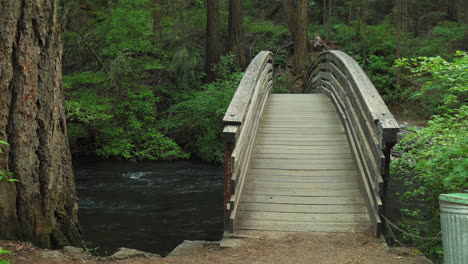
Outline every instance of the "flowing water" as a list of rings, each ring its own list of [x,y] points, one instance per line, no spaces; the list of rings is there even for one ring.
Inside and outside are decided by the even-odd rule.
[[[79,218],[84,236],[84,240],[91,243],[90,248],[98,247],[97,252],[102,255],[112,254],[118,247],[128,247],[165,255],[184,240],[220,240],[223,232],[223,172],[221,167],[216,167],[203,163],[191,161],[161,162],[147,162],[131,163],[112,161],[75,161],[74,165],[77,191],[79,200]]]

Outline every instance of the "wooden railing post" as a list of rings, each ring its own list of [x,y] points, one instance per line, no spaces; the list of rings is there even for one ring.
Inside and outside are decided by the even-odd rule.
[[[383,213],[383,202],[386,198],[386,191],[391,149],[396,142],[399,126],[368,77],[356,61],[341,51],[328,51],[319,55],[308,71],[304,84],[304,92],[309,93],[318,90],[330,97],[336,108],[347,134],[349,147],[353,153],[353,157],[360,175],[360,184],[373,225],[375,236],[380,236],[383,226],[381,217]]]
[[[272,89],[273,69],[273,58],[271,52],[263,51],[258,54],[252,61],[248,67],[230,104],[223,119],[224,125],[223,136],[225,147],[224,186],[224,217],[225,231],[232,233],[236,231],[236,222],[237,218],[246,175],[249,168],[250,160],[250,156],[253,151],[253,146],[260,119],[267,99]]]
[[[232,174],[231,167],[231,159],[232,153],[234,149],[235,143],[235,132],[233,135],[233,131],[229,131],[231,126],[226,126],[223,132],[223,136],[225,149],[224,154],[224,206],[223,204],[224,212],[224,228],[228,231],[232,229],[230,226],[230,221],[229,221],[231,209],[230,206],[230,201],[232,193],[231,190],[232,186],[231,185]]]

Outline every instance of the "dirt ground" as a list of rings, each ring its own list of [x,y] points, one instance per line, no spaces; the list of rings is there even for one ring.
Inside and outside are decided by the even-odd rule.
[[[84,263],[95,264],[99,263],[152,264],[193,264],[197,263],[244,264],[276,263],[281,264],[338,264],[374,264],[378,263],[387,264],[427,264],[431,262],[415,250],[406,248],[390,249],[386,248],[383,243],[369,234],[357,233],[319,234],[297,233],[284,235],[277,238],[269,238],[263,237],[252,239],[243,239],[241,245],[235,248],[221,248],[216,244],[197,244],[178,250],[176,254],[172,254],[165,258],[135,258],[117,261],[111,261],[102,257],[88,256],[82,255],[73,257],[65,254],[65,259],[59,261],[39,256],[45,251],[24,243],[5,241],[0,241],[0,246],[14,254],[2,258],[9,260],[13,264],[73,264]]]

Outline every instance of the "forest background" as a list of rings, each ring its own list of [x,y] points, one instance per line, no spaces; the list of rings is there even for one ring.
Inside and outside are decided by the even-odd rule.
[[[75,157],[87,156],[134,161],[145,160],[172,160],[192,157],[219,164],[223,161],[223,147],[221,138],[222,118],[240,80],[244,67],[261,50],[271,50],[275,56],[275,92],[298,92],[303,71],[297,69],[293,55],[295,40],[284,4],[293,1],[257,0],[244,0],[242,6],[243,38],[241,45],[246,61],[239,60],[238,51],[232,47],[229,18],[233,1],[218,0],[206,1],[198,0],[174,1],[152,0],[77,0],[60,2],[64,45],[63,66],[68,128],[71,150]],[[402,194],[403,199],[425,202],[425,210],[406,207],[400,224],[417,236],[435,236],[439,231],[437,196],[443,192],[453,192],[468,188],[467,167],[467,110],[466,105],[468,81],[468,27],[468,2],[461,0],[371,0],[338,0],[304,1],[295,1],[307,7],[307,40],[318,34],[330,49],[341,49],[356,59],[369,76],[391,110],[401,118],[430,120],[425,128],[413,131],[395,148],[404,153],[393,165],[393,173],[406,176],[406,184],[413,187],[410,192]],[[436,258],[442,254],[439,240],[428,242],[403,236],[403,241],[419,246],[424,252]],[[214,50],[219,50],[220,57],[213,68],[206,69],[206,62]],[[310,54],[306,58],[312,60],[316,54],[309,42]],[[219,35],[206,34],[214,28],[219,30]]]

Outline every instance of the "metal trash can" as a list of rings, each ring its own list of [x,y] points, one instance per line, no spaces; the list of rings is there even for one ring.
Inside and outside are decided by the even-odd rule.
[[[444,264],[468,264],[468,193],[456,193],[454,194],[441,194],[439,197],[439,201],[441,213],[441,223],[444,254]]]

